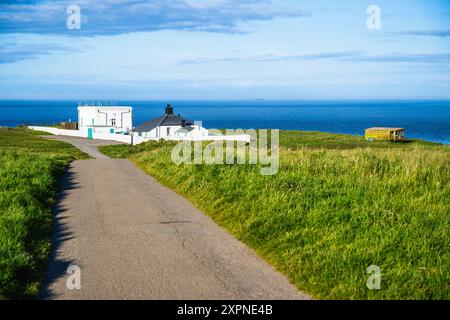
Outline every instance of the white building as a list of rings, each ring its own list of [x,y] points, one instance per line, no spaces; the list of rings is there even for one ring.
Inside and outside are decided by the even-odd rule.
[[[190,121],[182,118],[181,116],[173,114],[173,109],[170,104],[167,104],[164,115],[146,122],[133,129],[133,135],[145,138],[176,140],[189,139],[199,139],[202,137],[208,137],[208,130],[202,127],[200,123]]]
[[[56,135],[70,136],[82,138],[106,140],[116,141],[128,144],[138,144],[153,140],[163,139],[181,141],[179,140],[202,141],[242,141],[247,143],[251,141],[251,136],[247,134],[232,135],[226,135],[210,132],[206,129],[202,127],[201,122],[193,122],[173,114],[173,109],[168,103],[164,115],[144,123],[133,129],[132,122],[132,107],[126,106],[78,106],[78,130],[62,129],[53,127],[29,126],[29,129],[47,132]]]
[[[87,138],[92,138],[94,133],[107,133],[114,134],[118,133],[125,134],[132,130],[132,107],[128,106],[78,106],[78,122],[79,130],[85,133]]]

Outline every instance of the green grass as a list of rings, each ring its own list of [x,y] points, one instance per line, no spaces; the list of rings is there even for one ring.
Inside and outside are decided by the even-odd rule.
[[[419,139],[408,139],[403,142],[399,142],[395,143],[387,141],[385,142],[371,142],[367,141],[361,136],[357,136],[341,134],[336,134],[320,132],[292,131],[280,131],[280,144],[286,148],[294,150],[303,147],[325,149],[344,149],[367,148],[406,148],[406,149],[414,147],[429,147],[433,146],[437,147],[441,146],[440,144],[421,140]]]
[[[152,176],[183,195],[236,237],[251,247],[284,274],[300,289],[319,299],[450,299],[450,147],[419,141],[406,143],[366,142],[360,137],[322,133],[298,132],[280,133],[280,172],[274,176],[262,176],[257,165],[174,165],[170,157],[173,143],[149,143],[135,147],[123,146],[101,147],[103,152],[113,157],[130,159]],[[367,277],[366,268],[373,264],[381,267],[382,277],[381,290],[369,290],[366,286]]]
[[[45,133],[22,129],[0,129],[0,295],[0,299],[28,299],[37,296],[50,248],[52,214],[51,210],[57,190],[59,177],[64,171],[68,163],[73,160],[86,158],[87,156],[70,145],[62,142],[46,140],[38,136]]]

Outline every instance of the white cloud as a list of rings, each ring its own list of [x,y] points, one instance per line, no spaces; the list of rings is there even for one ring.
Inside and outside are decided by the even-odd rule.
[[[173,30],[178,30],[220,32],[242,32],[238,26],[244,22],[273,19],[279,17],[295,17],[308,16],[308,12],[276,5],[269,0],[154,0],[150,1],[138,0],[98,0],[94,1],[80,0],[76,4],[81,8],[82,22],[82,28],[75,34],[86,35],[109,34],[117,34],[140,31]],[[67,19],[66,8],[74,2],[67,0],[59,0],[49,1],[39,0],[37,1],[19,2],[15,4],[6,3],[0,4],[0,32],[5,33],[17,32],[22,33],[49,33],[64,34],[70,32],[65,28]]]

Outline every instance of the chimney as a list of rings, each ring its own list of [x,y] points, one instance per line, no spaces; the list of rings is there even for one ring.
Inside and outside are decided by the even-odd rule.
[[[173,114],[173,107],[168,103],[165,109],[165,114]]]

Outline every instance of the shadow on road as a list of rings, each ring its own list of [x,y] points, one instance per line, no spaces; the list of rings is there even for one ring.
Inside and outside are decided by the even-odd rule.
[[[47,265],[44,281],[39,294],[39,299],[51,299],[55,297],[55,293],[52,292],[50,288],[50,284],[56,282],[56,280],[62,277],[68,276],[67,269],[75,261],[56,259],[58,250],[61,248],[63,243],[73,238],[73,236],[68,229],[66,220],[69,219],[64,214],[66,210],[61,204],[63,199],[66,197],[69,190],[76,189],[80,186],[74,182],[74,174],[70,167],[61,178],[59,192],[56,199],[56,203],[52,211],[53,218],[52,229],[52,238],[51,251]]]

